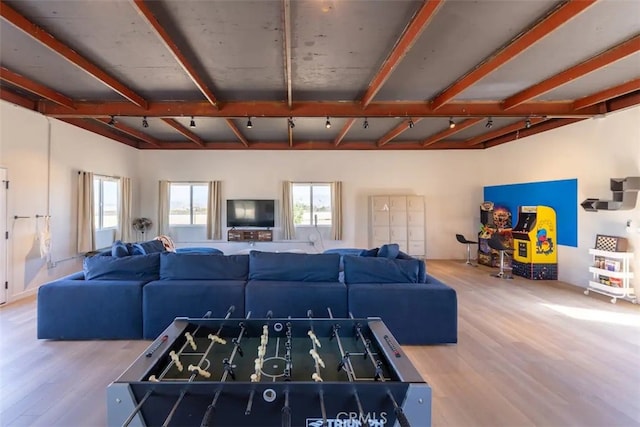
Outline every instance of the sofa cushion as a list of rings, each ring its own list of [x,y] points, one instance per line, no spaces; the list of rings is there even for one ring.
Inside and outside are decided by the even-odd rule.
[[[173,251],[180,254],[213,254],[222,255],[225,253],[217,248],[205,247],[186,247],[184,248],[178,248]]]
[[[135,280],[146,281],[157,280],[159,276],[160,258],[160,254],[150,254],[133,257],[125,257],[117,258],[109,256],[89,257],[85,258],[83,262],[83,269],[86,280]]]
[[[133,252],[135,252],[130,255],[142,255],[163,252],[165,252],[165,248],[163,243],[159,240],[152,240],[150,241],[142,242],[133,244]]]
[[[426,283],[427,274],[426,273],[426,265],[423,259],[418,259],[419,263],[419,268],[418,273],[419,283]],[[412,260],[417,259],[401,251],[400,250],[397,256],[397,259],[410,260]]]
[[[130,255],[127,245],[120,240],[116,240],[112,245],[111,252],[111,256],[116,258],[128,256]]]
[[[378,257],[382,257],[392,259],[398,258],[397,257],[400,251],[399,249],[399,245],[395,243],[390,243],[392,244],[386,244],[382,245],[378,251],[377,256]]]
[[[375,248],[371,249],[364,249],[360,252],[359,256],[364,257],[377,257],[379,249],[380,248]]]
[[[228,256],[216,254],[178,253],[166,252],[161,254],[160,259],[160,280],[238,280],[247,281],[249,266],[249,255],[230,255]]]
[[[344,256],[345,272],[345,283],[419,283],[419,260],[415,259],[410,260],[392,259],[380,257],[366,257]]]
[[[311,282],[338,282],[338,278],[340,259],[340,255],[336,254],[310,254],[288,253],[276,253],[255,251],[251,251],[249,257],[249,280],[256,280],[292,281]]]

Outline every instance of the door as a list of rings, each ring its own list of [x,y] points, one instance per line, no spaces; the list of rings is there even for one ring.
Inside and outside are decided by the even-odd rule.
[[[7,189],[8,185],[6,169],[0,168],[0,182],[1,186],[0,191],[0,304],[6,303],[7,299],[7,286],[6,286],[8,279],[8,248],[6,235],[7,229]]]

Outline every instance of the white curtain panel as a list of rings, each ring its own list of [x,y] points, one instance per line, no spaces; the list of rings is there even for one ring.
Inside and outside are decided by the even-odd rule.
[[[331,238],[334,240],[342,240],[343,232],[342,221],[342,182],[337,181],[331,183],[332,209],[332,219]]]
[[[292,182],[288,181],[284,181],[282,187],[282,199],[281,216],[283,235],[283,240],[291,240],[295,238],[295,229],[293,217]]]
[[[89,172],[78,172],[78,183],[77,187],[78,193],[77,216],[77,249],[78,253],[85,253],[95,250],[95,237],[94,214],[93,185],[93,173]]]
[[[209,184],[208,201],[207,224],[207,239],[214,240],[221,240],[221,181],[211,181]]]
[[[159,183],[159,198],[158,221],[158,235],[169,235],[169,216],[170,182],[162,179]]]
[[[132,198],[131,179],[123,176],[120,180],[120,209],[119,215],[120,223],[116,235],[116,240],[121,240],[127,242],[132,240],[132,217],[131,212]]]

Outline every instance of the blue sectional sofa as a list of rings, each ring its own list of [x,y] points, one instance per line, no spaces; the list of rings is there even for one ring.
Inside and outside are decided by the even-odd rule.
[[[250,313],[253,318],[264,317],[270,310],[275,317],[306,317],[309,309],[317,317],[328,317],[329,307],[334,317],[381,317],[401,344],[440,344],[457,342],[457,303],[455,291],[426,273],[423,261],[400,254],[395,258],[380,256],[343,255],[339,253],[318,254],[276,253],[253,251],[248,255],[232,255],[164,252],[121,257],[97,256],[84,259],[84,271],[42,285],[38,292],[38,338],[71,340],[86,339],[154,339],[178,316],[200,317],[210,310],[212,317],[224,317],[233,305],[232,317],[241,318]]]

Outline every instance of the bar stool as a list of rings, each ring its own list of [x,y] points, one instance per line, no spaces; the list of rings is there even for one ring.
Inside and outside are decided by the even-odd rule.
[[[478,267],[471,262],[470,249],[470,245],[472,244],[476,244],[479,242],[475,241],[468,240],[461,234],[456,234],[456,238],[458,242],[462,243],[467,245],[467,257],[466,264],[474,267]]]
[[[497,233],[494,233],[488,241],[489,247],[499,252],[500,256],[500,269],[498,273],[494,273],[490,274],[491,276],[503,279],[513,279],[511,272],[512,268],[505,267],[505,257],[512,256],[513,249],[506,245],[504,243]]]

